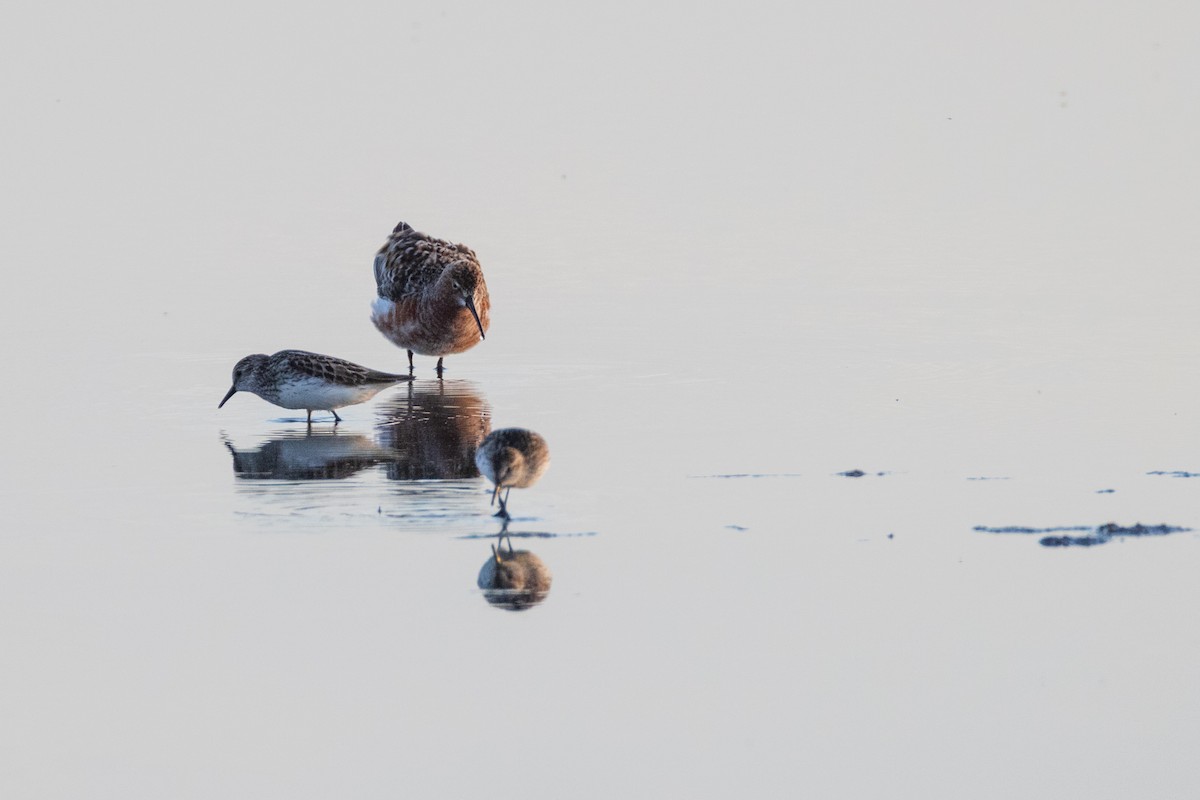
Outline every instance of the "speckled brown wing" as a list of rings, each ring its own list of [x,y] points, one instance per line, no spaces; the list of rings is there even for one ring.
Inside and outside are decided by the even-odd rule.
[[[436,284],[438,278],[450,265],[460,261],[470,261],[478,266],[478,260],[473,250],[463,244],[456,244],[418,232],[402,221],[396,227],[388,241],[379,251],[374,261],[374,273],[379,297],[398,302],[418,296],[427,288]]]
[[[393,383],[410,380],[411,376],[380,372],[339,358],[298,350],[286,350],[275,354],[272,358],[286,360],[287,365],[296,372],[346,386],[358,386],[385,383]]]
[[[493,431],[491,436],[495,441],[497,446],[503,448],[512,448],[525,453],[539,453],[546,448],[545,441],[540,435],[523,428],[506,428]]]

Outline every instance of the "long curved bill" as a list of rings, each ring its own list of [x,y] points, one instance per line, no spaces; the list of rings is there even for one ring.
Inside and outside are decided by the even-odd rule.
[[[495,504],[498,494],[500,486],[497,484],[494,489],[493,494],[491,500],[489,504],[490,506]]]
[[[466,299],[466,306],[473,316],[479,328],[481,339],[482,340],[486,338],[481,320],[474,304],[473,298],[467,297]]]
[[[236,386],[232,386],[228,393],[224,397],[219,403],[218,408],[220,408],[238,391]]]

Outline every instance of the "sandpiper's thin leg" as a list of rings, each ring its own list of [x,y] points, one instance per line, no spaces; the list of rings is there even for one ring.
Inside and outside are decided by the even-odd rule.
[[[505,538],[507,535],[507,529],[509,521],[506,517],[502,521],[502,526],[498,534],[498,538],[497,545],[493,545],[494,551],[498,546],[497,555],[497,559],[499,562],[499,555],[503,553],[503,547]],[[510,555],[512,551],[511,538],[509,538],[509,543]]]
[[[310,427],[311,426],[312,420],[311,421],[312,410],[310,409],[308,410],[307,411],[307,423]]]
[[[413,353],[412,349],[407,351],[410,374],[414,370],[413,357]]]
[[[507,491],[505,497],[499,498],[500,510],[494,515],[506,519],[510,519],[510,515],[507,511]]]
[[[330,410],[333,415],[335,422],[335,424],[340,423],[342,420],[337,414],[335,409],[330,409]]]
[[[440,379],[443,377],[443,370],[444,370],[442,357],[439,357],[436,368],[437,377]]]

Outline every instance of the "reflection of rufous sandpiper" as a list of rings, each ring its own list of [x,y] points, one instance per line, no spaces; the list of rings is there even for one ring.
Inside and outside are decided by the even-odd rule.
[[[378,330],[392,343],[407,350],[410,372],[413,368],[413,354],[438,357],[437,374],[442,377],[444,356],[465,351],[484,339],[490,323],[490,302],[487,288],[478,259],[470,248],[419,233],[405,222],[400,222],[375,257],[374,270],[378,296],[373,305],[371,318]]]
[[[412,380],[411,376],[386,373],[370,369],[342,359],[299,350],[282,350],[271,355],[255,354],[241,359],[234,367],[232,387],[219,404],[219,409],[238,391],[248,391],[282,408],[307,410],[309,424],[313,410],[327,410],[333,414],[335,422],[342,421],[334,409],[366,401],[383,389],[399,382]]]
[[[484,439],[476,452],[475,461],[480,473],[495,485],[492,497],[493,504],[499,498],[500,510],[497,515],[508,519],[507,498],[511,488],[526,488],[533,485],[545,471],[549,464],[549,451],[545,440],[538,434],[522,428],[506,428],[493,431]],[[499,496],[501,489],[505,489],[503,498]]]

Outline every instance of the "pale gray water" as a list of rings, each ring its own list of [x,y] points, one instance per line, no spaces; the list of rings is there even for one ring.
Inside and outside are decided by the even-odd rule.
[[[256,5],[202,8],[27,6],[0,27],[5,111],[3,355],[9,390],[1,544],[0,797],[772,797],[1192,797],[1199,732],[1200,478],[1151,472],[1200,473],[1200,302],[1196,274],[1200,121],[1197,11],[1183,3],[970,7],[923,1],[909,6],[821,4],[786,13],[756,8],[394,6],[313,12]],[[216,411],[238,357],[295,346],[395,370],[405,359],[370,326],[372,256],[398,219],[478,251],[495,304],[487,342],[448,361],[444,385],[421,358],[411,396],[401,386],[306,432],[297,415],[243,394]],[[545,602],[518,613],[491,606],[475,583],[499,528],[469,457],[478,435],[510,424],[546,436],[554,461],[538,486],[512,492],[514,545],[535,553],[554,574]],[[1005,529],[1094,528],[1109,522],[1193,529],[1062,549]]]

